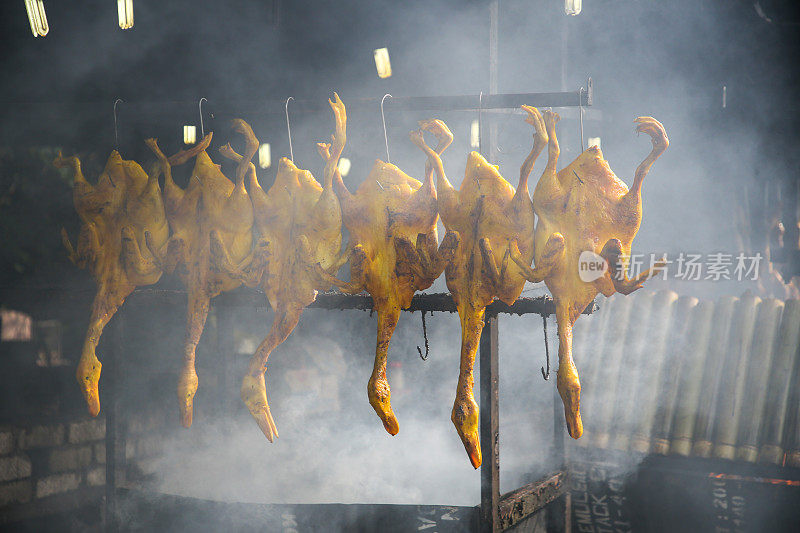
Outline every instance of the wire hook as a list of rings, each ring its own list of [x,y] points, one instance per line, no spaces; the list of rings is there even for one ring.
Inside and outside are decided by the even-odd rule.
[[[285,106],[285,114],[287,127],[287,131],[289,144],[290,156],[290,160],[294,163],[293,156],[293,149],[291,131],[288,109],[289,101],[295,99],[291,96],[286,99]]]
[[[422,315],[422,324],[424,340],[425,351],[425,355],[423,356],[421,349],[418,345],[417,350],[421,359],[425,362],[428,358],[429,352],[429,344],[427,334],[427,330],[426,326],[425,315],[426,311],[421,311]]]
[[[384,110],[384,102],[387,97],[393,98],[392,94],[386,93],[381,100],[380,106],[382,122],[385,142],[386,154],[386,162],[391,163],[389,153],[388,140],[386,124]]]
[[[199,109],[200,120],[201,132],[201,138],[205,137],[204,128],[203,114],[202,107],[203,101],[209,101],[204,97],[202,97],[199,101],[198,107]]]
[[[119,150],[118,135],[118,128],[117,105],[120,103],[124,103],[124,100],[117,98],[113,106],[114,122],[115,144],[117,151]]]
[[[578,94],[579,94],[579,122],[580,128],[581,150],[585,151],[584,138],[583,111],[584,113],[582,102],[582,96],[585,90],[584,87],[580,87]]]
[[[478,120],[478,149],[481,154],[483,154],[483,147],[482,124],[482,100],[483,94],[482,90],[479,94]]]
[[[547,314],[542,315],[543,322],[544,340],[545,346],[546,360],[547,370],[543,367],[541,367],[541,372],[544,380],[549,380],[550,374],[550,365],[549,350],[547,330]]]

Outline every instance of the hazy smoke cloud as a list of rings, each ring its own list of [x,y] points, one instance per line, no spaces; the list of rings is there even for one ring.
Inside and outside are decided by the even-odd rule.
[[[649,138],[634,136],[632,120],[649,114],[663,122],[672,144],[644,182],[642,226],[633,248],[643,252],[738,251],[731,211],[740,191],[787,179],[796,166],[789,163],[798,135],[781,103],[795,92],[796,69],[783,54],[783,30],[762,20],[748,4],[587,1],[580,17],[565,17],[559,2],[502,1],[499,50],[500,92],[574,91],[593,76],[596,106],[584,114],[584,137],[601,137],[604,156],[626,182],[650,149]],[[112,2],[104,12],[47,4],[52,35],[20,47],[3,61],[5,72],[20,72],[2,88],[7,100],[109,101],[122,96],[130,105],[120,147],[127,154],[144,154],[142,138],[158,135],[166,152],[179,148],[181,121],[196,120],[195,102],[205,95],[211,111],[224,100],[277,101],[287,97],[323,99],[338,91],[345,103],[360,97],[461,94],[488,92],[488,10],[485,1],[282,3],[276,12],[267,3],[237,2],[136,2],[136,29],[125,33],[117,29]],[[242,406],[222,420],[199,416],[191,430],[176,430],[167,440],[158,470],[160,490],[227,501],[431,503],[473,505],[479,500],[479,474],[472,469],[449,419],[458,371],[459,327],[456,315],[438,313],[428,320],[432,356],[420,362],[415,347],[422,344],[419,315],[404,314],[391,344],[389,375],[401,432],[389,438],[367,402],[365,389],[374,350],[375,320],[364,313],[307,311],[298,330],[271,358],[267,384],[281,439],[269,446]],[[538,369],[545,362],[540,317],[502,317],[501,322],[501,457],[504,490],[513,488],[525,475],[554,468],[547,455],[552,438],[553,379],[544,383]],[[377,158],[386,158],[378,106],[373,110],[348,112],[348,144],[343,155],[354,162],[346,183],[354,190]],[[512,184],[531,143],[531,132],[520,114],[496,113],[500,153],[491,156]],[[406,137],[428,113],[395,113],[388,102],[386,117],[392,161],[412,176],[421,177],[425,159]],[[291,115],[295,161],[319,176],[321,167],[313,142],[326,139],[333,124],[329,113]],[[448,177],[457,187],[463,177],[473,112],[432,113],[446,121],[457,138],[443,157]],[[261,141],[273,143],[273,158],[289,152],[282,115],[255,114],[248,117]],[[581,152],[577,110],[564,108],[558,130],[564,167]],[[651,282],[653,290],[667,286],[686,294],[741,294],[743,284]],[[372,49],[388,46],[395,75],[386,81],[375,77]],[[137,112],[137,102],[174,101],[181,119]],[[254,321],[245,310],[238,312],[243,334],[258,343],[268,329],[268,321]],[[86,134],[83,144],[112,143],[110,113],[101,128]],[[215,146],[227,142],[229,133],[221,120],[207,116],[207,129],[215,129]],[[234,403],[247,356],[240,356],[232,367]],[[273,181],[276,167],[258,174],[265,188]],[[25,23],[20,1],[8,19]],[[551,317],[550,339],[554,367],[557,342]],[[164,391],[165,409],[173,409],[174,392]],[[531,175],[538,178],[544,166],[545,153]],[[722,86],[727,86],[727,108],[722,108]],[[580,367],[589,355],[575,353]],[[445,291],[443,278],[431,290]],[[179,350],[164,355],[177,362]],[[525,295],[543,293],[541,284]],[[179,340],[182,331],[167,332]]]

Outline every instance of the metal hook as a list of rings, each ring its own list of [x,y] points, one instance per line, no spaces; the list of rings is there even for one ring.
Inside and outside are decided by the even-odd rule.
[[[380,105],[382,122],[385,141],[386,155],[386,162],[391,163],[389,153],[388,140],[385,117],[384,110],[384,102],[387,97],[394,97],[388,93],[382,97]]]
[[[289,143],[290,155],[290,160],[294,163],[293,156],[293,151],[291,131],[288,110],[288,105],[290,100],[295,100],[291,96],[286,99],[285,106],[285,113],[287,128],[288,139]]]
[[[199,101],[198,107],[199,107],[200,122],[201,128],[201,138],[205,137],[204,130],[204,123],[203,118],[202,105],[203,101],[209,101],[204,97],[202,97]]]
[[[550,365],[549,350],[547,330],[547,314],[542,315],[543,322],[544,340],[545,346],[546,360],[547,370],[542,366],[541,371],[544,380],[549,380],[550,374]]]
[[[118,103],[124,103],[124,100],[117,98],[113,106],[114,122],[115,144],[117,151],[119,150],[118,135],[118,128],[117,107]]]
[[[479,145],[478,149],[481,154],[483,154],[483,150],[482,123],[482,98],[483,94],[482,90],[479,94],[478,120],[478,143]]]
[[[421,311],[422,315],[422,324],[424,340],[425,350],[425,355],[423,356],[420,346],[417,346],[417,350],[421,359],[425,362],[428,358],[429,352],[429,344],[427,335],[427,331],[425,317],[425,310]]]
[[[585,90],[582,86],[579,90],[579,120],[580,128],[581,150],[583,151],[585,150],[584,141],[584,135],[583,116],[582,95]]]

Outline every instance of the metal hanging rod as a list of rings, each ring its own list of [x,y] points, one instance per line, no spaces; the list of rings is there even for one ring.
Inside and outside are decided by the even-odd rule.
[[[592,80],[588,79],[588,85],[580,90],[565,92],[490,94],[435,96],[395,96],[385,100],[385,112],[404,111],[469,111],[514,110],[524,104],[539,107],[587,107],[593,104]],[[213,111],[212,115],[221,118],[235,115],[247,117],[268,114],[285,114],[285,100],[262,100],[216,101],[210,98],[205,105]],[[63,112],[86,113],[98,108],[101,104],[85,102],[51,102],[49,103],[20,105],[30,111],[58,115]],[[196,109],[197,101],[126,101],[126,110],[163,112],[180,111],[176,108]],[[312,100],[293,99],[292,104],[292,113],[317,112],[329,112],[327,100],[323,97]],[[376,98],[355,98],[345,100],[348,111],[374,111],[380,107],[381,97]]]
[[[391,111],[443,111],[474,110],[512,109],[519,108],[522,104],[540,107],[585,107],[593,105],[593,93],[591,77],[586,87],[576,91],[564,92],[495,94],[471,95],[443,96],[413,96],[409,97],[395,96],[385,101],[385,109]],[[293,104],[293,112],[315,112],[328,110],[327,103],[323,98],[318,100],[295,100]],[[346,100],[348,111],[361,110],[374,110],[381,102],[382,98],[358,98]],[[279,113],[283,111],[282,102],[275,101],[265,106],[261,104],[263,113]],[[233,102],[227,104],[220,102],[219,107],[239,107]],[[241,102],[242,107],[248,106],[246,102]]]

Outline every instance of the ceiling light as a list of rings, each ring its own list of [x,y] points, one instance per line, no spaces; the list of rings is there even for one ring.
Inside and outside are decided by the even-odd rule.
[[[184,144],[190,145],[196,143],[196,126],[192,125],[184,125],[183,130],[183,138]]]
[[[480,126],[478,120],[472,120],[470,127],[470,145],[472,149],[480,149]]]
[[[565,0],[564,9],[566,15],[570,15],[574,16],[580,14],[582,7],[582,0]]]
[[[342,157],[339,160],[337,167],[342,177],[346,177],[351,167],[351,161],[347,158]]]
[[[134,25],[133,0],[117,0],[118,11],[119,27],[122,29],[131,29]]]
[[[271,149],[269,143],[261,144],[258,150],[258,155],[259,167],[263,169],[269,168],[271,165]]]
[[[25,0],[25,4],[33,37],[43,36],[47,35],[49,28],[46,17],[45,11],[42,0]]]
[[[387,78],[392,75],[392,71],[389,57],[388,48],[382,48],[374,50],[374,55],[377,72],[380,78]]]

